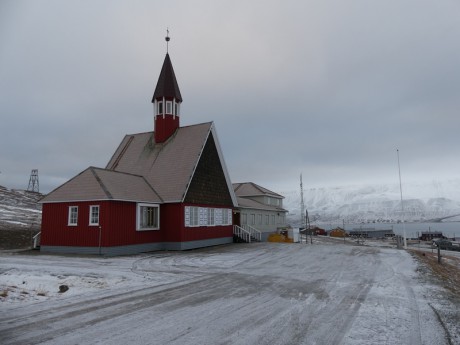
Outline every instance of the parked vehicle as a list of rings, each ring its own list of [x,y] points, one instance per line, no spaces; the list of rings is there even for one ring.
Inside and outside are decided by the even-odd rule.
[[[450,249],[452,246],[452,242],[445,239],[438,239],[440,240],[433,241],[433,244],[437,246],[441,249]]]

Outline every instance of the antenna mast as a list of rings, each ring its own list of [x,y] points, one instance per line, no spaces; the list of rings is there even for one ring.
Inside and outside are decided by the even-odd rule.
[[[303,190],[302,173],[300,175],[300,191],[301,205],[300,203],[301,209],[301,227],[307,228],[306,227],[306,221],[305,208]]]

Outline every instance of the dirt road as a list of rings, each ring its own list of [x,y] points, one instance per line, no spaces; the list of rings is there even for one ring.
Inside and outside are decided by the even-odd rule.
[[[427,290],[421,285],[414,260],[407,252],[400,250],[349,245],[340,243],[318,242],[314,245],[264,243],[233,245],[180,253],[158,253],[133,258],[128,271],[132,276],[141,276],[147,283],[143,285],[128,283],[92,294],[25,305],[9,305],[0,317],[0,343],[6,344],[260,344],[449,344],[448,337],[425,297]],[[97,275],[97,270],[116,270],[117,258],[111,258],[106,266],[90,258],[80,258],[90,271]],[[52,257],[33,256],[32,263],[53,274]],[[71,258],[54,257],[59,263],[59,272],[76,264]],[[169,277],[166,284],[149,286],[148,280],[157,281],[164,275]],[[9,256],[10,263],[14,266],[15,256]],[[21,257],[21,264],[28,260]],[[6,265],[2,257],[2,269]],[[126,269],[121,267],[117,274]]]

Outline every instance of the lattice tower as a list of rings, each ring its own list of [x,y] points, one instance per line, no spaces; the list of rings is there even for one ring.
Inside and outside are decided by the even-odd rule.
[[[39,191],[39,184],[38,169],[33,169],[30,176],[29,183],[27,190],[27,191],[36,192],[38,193]]]

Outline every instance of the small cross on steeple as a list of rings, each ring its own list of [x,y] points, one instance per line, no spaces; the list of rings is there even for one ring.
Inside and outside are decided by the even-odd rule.
[[[168,47],[170,39],[169,34],[169,28],[167,28],[167,36],[165,38],[167,45],[167,54],[168,52]]]

